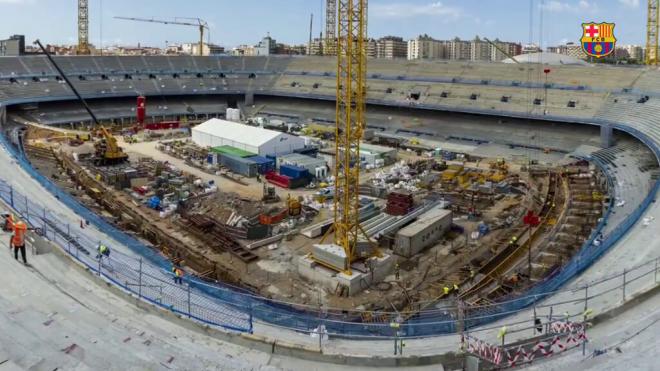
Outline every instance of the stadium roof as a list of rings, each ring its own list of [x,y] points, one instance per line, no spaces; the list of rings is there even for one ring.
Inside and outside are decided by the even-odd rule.
[[[586,61],[570,56],[561,54],[553,53],[542,52],[540,53],[536,53],[524,54],[513,57],[520,63],[538,63],[550,65],[590,65]],[[501,61],[504,63],[516,63],[510,58]]]

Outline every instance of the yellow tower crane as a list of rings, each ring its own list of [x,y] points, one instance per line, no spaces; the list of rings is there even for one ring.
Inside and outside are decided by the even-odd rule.
[[[658,57],[658,46],[659,42],[658,35],[659,31],[660,5],[660,0],[648,0],[648,8],[647,31],[647,40],[645,62],[648,65],[658,65],[659,62]]]
[[[89,46],[89,21],[88,0],[78,0],[78,44],[76,54],[81,55],[87,55],[91,54]]]
[[[330,55],[328,56],[336,55],[337,51],[336,49],[337,37],[337,0],[326,0],[326,22],[325,35],[323,49],[323,55]]]
[[[336,165],[334,171],[335,178],[334,219],[335,244],[343,248],[347,258],[347,274],[351,274],[351,262],[355,257],[355,249],[360,233],[364,234],[359,222],[360,143],[365,125],[366,97],[366,72],[367,67],[366,48],[367,33],[366,26],[366,0],[338,0],[337,70],[336,93]]]
[[[200,56],[204,55],[204,36],[205,30],[209,31],[209,27],[207,22],[199,18],[177,18],[173,21],[161,20],[150,18],[144,18],[122,17],[113,17],[117,19],[141,22],[177,25],[198,27],[200,35],[199,44],[199,54]],[[192,22],[182,22],[177,20],[179,19],[186,19],[194,21]]]

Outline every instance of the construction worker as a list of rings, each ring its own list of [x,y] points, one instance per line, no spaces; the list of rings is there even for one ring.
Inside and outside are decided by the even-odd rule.
[[[509,244],[513,246],[514,245],[516,245],[517,241],[517,237],[515,236],[513,236],[510,241]]]
[[[11,232],[13,230],[14,218],[12,214],[10,213],[3,213],[3,221],[4,219],[3,231],[7,232]]]
[[[398,263],[395,266],[395,279],[398,281],[400,278],[400,267]]]
[[[453,286],[453,291],[458,294],[459,288],[459,286],[458,285],[454,283]]]
[[[181,269],[177,266],[173,266],[172,268],[172,272],[174,275],[174,280],[175,284],[183,284],[183,277],[184,273],[182,269]]]
[[[443,292],[445,296],[449,294],[450,290],[450,288],[446,286],[443,287]]]
[[[10,240],[10,248],[14,248],[14,255],[16,260],[18,260],[18,254],[19,250],[20,250],[23,261],[26,266],[27,264],[25,242],[25,235],[28,230],[29,229],[25,223],[21,221],[17,221],[16,223],[13,223],[13,234]]]
[[[101,243],[100,242],[97,248],[98,253],[96,257],[96,259],[100,259],[104,257],[107,258],[109,258],[110,252],[110,248],[105,245]]]

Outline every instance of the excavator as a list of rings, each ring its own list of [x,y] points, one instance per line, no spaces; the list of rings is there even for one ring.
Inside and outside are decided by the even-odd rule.
[[[124,152],[122,148],[117,145],[117,140],[105,127],[101,126],[97,133],[98,139],[94,142],[95,154],[93,161],[96,166],[116,165],[124,162],[128,160],[128,155]]]

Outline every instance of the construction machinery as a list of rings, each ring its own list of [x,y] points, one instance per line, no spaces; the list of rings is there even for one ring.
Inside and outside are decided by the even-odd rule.
[[[113,165],[119,164],[128,160],[128,156],[117,143],[117,139],[104,127],[100,127],[97,133],[98,138],[94,144],[95,151],[94,164],[98,166]]]
[[[287,205],[289,216],[298,216],[301,214],[302,210],[302,204],[299,198],[295,197],[291,197],[291,195],[288,195],[287,200]]]
[[[355,251],[360,237],[370,240],[361,227],[359,220],[360,198],[359,194],[360,178],[360,144],[365,126],[366,96],[366,75],[367,69],[366,46],[367,35],[366,24],[366,0],[337,0],[338,14],[337,20],[338,28],[337,42],[336,111],[335,145],[336,161],[334,172],[335,182],[334,213],[334,243],[343,250],[346,258],[344,273],[352,276],[351,262],[357,258]]]
[[[497,170],[505,174],[505,175],[508,174],[509,166],[506,162],[506,160],[502,158],[499,158],[494,161],[489,162],[489,166],[491,170]]]
[[[78,44],[76,52],[79,55],[87,55],[91,54],[89,46],[89,21],[88,0],[78,0]]]
[[[161,24],[172,25],[189,26],[198,27],[200,36],[199,41],[199,50],[198,55],[203,56],[204,54],[204,36],[205,30],[208,31],[210,30],[207,22],[199,18],[177,18],[173,21],[162,20],[158,20],[153,18],[145,18],[123,17],[118,16],[114,19],[126,20],[140,22],[157,23]],[[190,20],[194,22],[182,22],[178,19]]]
[[[96,164],[103,165],[117,164],[128,160],[128,155],[117,145],[117,141],[115,137],[101,125],[98,119],[89,106],[84,98],[80,94],[76,88],[53,58],[50,53],[39,40],[33,42],[38,45],[47,58],[81,103],[92,119],[96,128],[99,128],[97,135],[101,137],[94,145],[96,153],[94,161]]]
[[[263,182],[263,190],[262,201],[267,204],[272,203],[276,203],[280,201],[280,197],[277,195],[275,187],[270,187],[267,182]]]
[[[323,55],[332,56],[337,54],[337,0],[326,0],[326,23],[325,36],[323,48]]]
[[[304,135],[317,137],[323,139],[330,139],[334,137],[335,133],[335,128],[331,126],[313,123],[303,128],[302,132]]]

